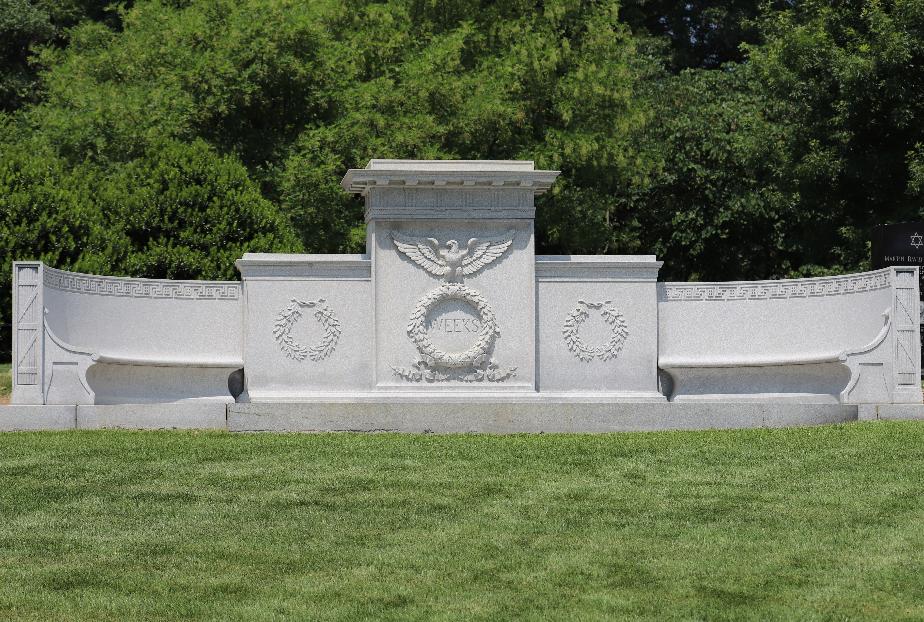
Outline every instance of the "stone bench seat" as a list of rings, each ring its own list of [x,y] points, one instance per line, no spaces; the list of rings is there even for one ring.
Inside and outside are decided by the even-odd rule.
[[[96,353],[91,356],[93,362],[106,364],[161,367],[194,367],[236,369],[243,367],[243,358],[210,359],[194,357],[162,358],[124,355],[101,353]]]
[[[43,287],[41,321],[46,353],[41,389],[46,404],[98,404],[202,401],[233,402],[231,386],[240,383],[239,370],[243,368],[240,331],[241,311],[240,284],[235,282],[179,281],[96,276],[64,271],[42,266],[40,276]]]
[[[677,357],[667,357],[659,359],[659,365],[662,369],[697,368],[755,367],[783,366],[841,362],[846,360],[847,351],[800,355],[794,355],[782,357],[730,357],[715,358]]]

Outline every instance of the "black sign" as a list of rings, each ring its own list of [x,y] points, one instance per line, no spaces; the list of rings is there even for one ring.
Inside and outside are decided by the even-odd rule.
[[[913,265],[924,266],[924,222],[911,222],[877,226],[873,231],[871,255],[872,268],[877,269],[892,266],[906,266]]]
[[[873,270],[891,266],[919,266],[919,292],[924,302],[924,222],[909,222],[877,226],[873,232],[871,248],[871,262]],[[924,322],[920,326],[922,349],[922,359],[924,359]],[[922,368],[922,377],[924,377],[924,368]]]

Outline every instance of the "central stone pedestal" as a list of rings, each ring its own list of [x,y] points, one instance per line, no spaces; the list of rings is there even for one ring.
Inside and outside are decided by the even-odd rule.
[[[373,160],[367,169],[350,171],[342,182],[345,189],[365,195],[367,206],[368,246],[371,251],[375,333],[375,386],[379,389],[404,392],[441,390],[475,392],[535,392],[536,386],[534,216],[534,196],[549,188],[558,172],[534,171],[531,162],[418,162]]]
[[[245,337],[246,401],[292,401],[341,396],[351,397],[395,395],[529,397],[537,395],[611,400],[664,401],[657,388],[657,262],[653,256],[580,257],[536,257],[534,249],[535,196],[548,190],[559,172],[535,170],[532,161],[424,161],[372,160],[365,169],[349,170],[342,183],[345,190],[362,194],[366,201],[367,255],[246,255],[237,264],[242,273],[245,299]]]

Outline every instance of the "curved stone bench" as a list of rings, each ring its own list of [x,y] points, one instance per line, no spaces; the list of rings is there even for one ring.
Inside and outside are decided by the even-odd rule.
[[[94,276],[64,271],[39,265],[42,286],[40,290],[41,326],[44,337],[44,362],[39,387],[45,404],[101,404],[203,401],[234,402],[229,383],[230,376],[243,367],[241,330],[242,312],[240,284],[235,282],[179,281]]]
[[[914,336],[918,330],[918,301],[913,295],[914,269],[888,268],[880,271],[832,277],[731,283],[659,283],[659,364],[663,389],[673,401],[782,401],[829,403],[857,403],[922,402]]]

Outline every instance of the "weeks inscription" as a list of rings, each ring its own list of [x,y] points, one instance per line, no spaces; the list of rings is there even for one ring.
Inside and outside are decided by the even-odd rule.
[[[480,320],[476,318],[442,317],[430,320],[427,325],[428,331],[448,333],[478,333],[481,328],[481,324]]]

